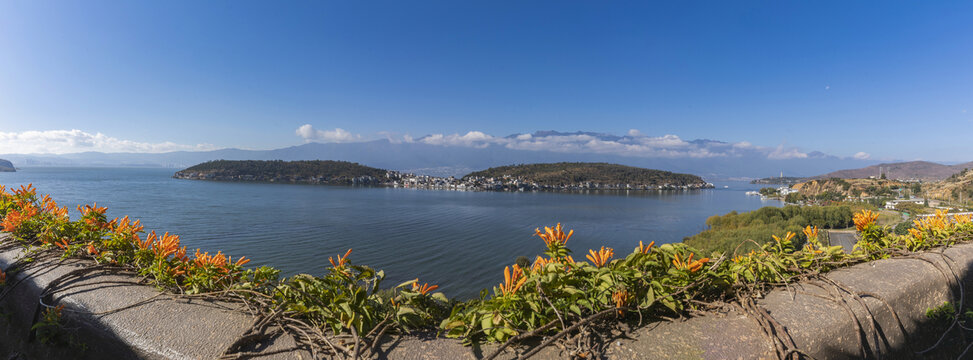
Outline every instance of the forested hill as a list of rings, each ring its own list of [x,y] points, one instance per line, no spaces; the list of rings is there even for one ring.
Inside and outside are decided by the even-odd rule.
[[[350,162],[325,160],[303,161],[265,161],[247,160],[241,161],[217,160],[199,164],[175,173],[174,177],[185,179],[220,180],[227,181],[259,181],[337,184],[362,184],[377,183],[386,178],[386,170],[366,166]]]
[[[464,180],[478,177],[491,178],[511,177],[543,186],[568,186],[585,183],[606,184],[629,184],[633,186],[661,186],[665,185],[676,186],[705,187],[707,183],[699,176],[606,163],[583,163],[564,162],[560,163],[530,164],[495,167],[465,175]]]

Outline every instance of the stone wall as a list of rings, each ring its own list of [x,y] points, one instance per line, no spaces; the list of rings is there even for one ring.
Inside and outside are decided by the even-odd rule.
[[[94,265],[87,261],[49,259],[31,263],[9,278],[0,292],[0,359],[33,359],[80,358],[93,359],[213,359],[247,330],[254,318],[239,304],[209,302],[159,293],[155,288],[137,283],[137,277],[116,271],[74,271]],[[943,332],[924,317],[926,310],[947,302],[959,302],[972,287],[970,269],[973,264],[973,243],[922,254],[915,258],[900,258],[866,263],[828,273],[822,281],[798,283],[771,291],[755,303],[772,319],[781,340],[802,352],[819,359],[868,358],[917,358],[915,352],[931,347]],[[775,358],[774,346],[756,318],[731,309],[726,312],[679,321],[648,324],[611,335],[606,356],[613,359],[701,358],[712,359],[741,358]],[[383,357],[394,359],[471,359],[490,354],[497,346],[465,347],[455,340],[440,338],[433,333],[391,338],[381,345]],[[65,332],[75,338],[74,344],[47,345],[32,337],[29,330],[45,304],[64,304]],[[273,354],[260,358],[311,359],[311,354],[302,350],[279,352],[296,346],[294,340],[284,335],[253,351]],[[0,268],[7,269],[24,256],[22,250],[0,234]],[[964,350],[965,346],[951,335],[928,358],[953,357]],[[567,357],[551,346],[535,358],[554,359]],[[58,279],[49,296],[41,298],[41,292]],[[501,358],[515,357],[514,348]]]

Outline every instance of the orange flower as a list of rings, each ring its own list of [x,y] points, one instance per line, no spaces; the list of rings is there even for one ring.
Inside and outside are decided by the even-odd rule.
[[[878,218],[878,213],[875,213],[869,210],[863,210],[859,213],[854,215],[853,220],[856,226],[857,231],[861,232],[866,228],[873,224]]]
[[[55,242],[55,246],[56,244],[59,248],[66,249],[69,245],[69,239],[65,238],[62,238],[60,242]]]
[[[79,204],[77,208],[83,217],[89,214],[87,213],[93,212],[97,214],[104,214],[108,208],[104,207],[97,207],[97,203],[93,203],[92,205],[84,205],[83,207]]]
[[[909,228],[908,231],[915,239],[920,241],[923,239],[924,235],[922,231],[918,229],[913,228]]]
[[[537,256],[534,261],[531,268],[531,271],[537,271],[544,268],[547,264],[555,262],[553,259],[546,259],[540,256]]]
[[[20,197],[31,196],[36,195],[36,188],[33,188],[32,183],[29,183],[26,187],[22,184],[19,189],[14,189],[13,191],[16,196]]]
[[[593,249],[588,251],[590,254],[585,257],[598,267],[601,267],[608,263],[609,259],[613,256],[613,249],[602,246],[600,250],[596,253]]]
[[[818,229],[816,226],[812,228],[813,227],[809,225],[803,229],[804,234],[806,235],[808,239],[817,239],[818,235]]]
[[[169,268],[168,267],[168,271],[171,276],[174,277],[180,276],[185,274],[185,264],[181,263]]]
[[[241,256],[233,265],[240,266],[244,265],[250,262],[251,260],[246,258],[245,256]],[[233,263],[232,260],[232,258],[230,258],[229,257],[228,262]]]
[[[68,212],[67,207],[58,207],[57,203],[48,195],[44,195],[42,198],[42,208],[47,212],[57,217],[62,218],[66,217]]]
[[[156,242],[152,244],[157,258],[162,259],[174,254],[179,250],[180,241],[179,240],[179,236],[175,235],[170,235],[167,231],[161,239]]]
[[[2,224],[3,228],[3,231],[12,232],[18,229],[24,221],[28,221],[39,213],[38,209],[31,203],[22,204],[20,211],[11,209],[6,216]]]
[[[138,233],[142,232],[144,228],[141,224],[140,220],[130,221],[129,217],[126,216],[120,219],[118,218],[113,219],[109,224],[109,228],[116,234],[123,237],[128,237],[134,241],[138,241]]]
[[[772,235],[772,237],[775,241],[779,243],[783,241],[786,242],[786,241],[790,241],[796,234],[792,232],[787,232],[783,240],[779,237],[775,235]]]
[[[969,214],[965,215],[954,215],[953,217],[955,222],[959,224],[967,223],[971,222],[972,219],[973,221],[973,217]]]
[[[566,243],[573,234],[573,230],[570,230],[566,235],[563,231],[560,223],[558,223],[555,228],[545,227],[545,233],[541,233],[539,229],[535,229],[535,235],[536,235],[542,238],[547,246],[550,247],[554,245],[564,246]]]
[[[440,286],[436,285],[431,285],[431,286],[427,283],[426,283],[421,286],[419,286],[418,278],[417,277],[412,285],[412,290],[415,291],[419,292],[420,294],[425,295],[430,292],[438,288]]]
[[[618,290],[613,293],[612,298],[615,303],[616,308],[622,308],[627,304],[629,296],[628,292],[624,290]],[[618,309],[618,315],[620,316],[624,314],[624,312],[622,309]]]
[[[219,250],[217,254],[210,256],[208,252],[200,253],[200,249],[197,249],[194,257],[195,257],[194,261],[197,266],[213,266],[217,267],[222,268],[227,264],[227,260],[224,254]]]
[[[807,252],[813,254],[818,254],[823,253],[823,250],[818,249],[814,249],[814,246],[811,244],[807,244],[805,247],[805,252]]]
[[[511,273],[511,267],[505,267],[504,274],[504,283],[499,284],[502,295],[512,295],[516,293],[518,289],[522,286],[527,279],[523,274],[522,269],[516,264],[512,266],[513,270]]]
[[[97,250],[93,244],[94,243],[89,243],[87,247],[87,251],[89,255],[93,255],[95,256],[99,255],[100,252]]]
[[[710,258],[704,258],[694,261],[692,259],[695,254],[691,253],[685,261],[682,261],[679,254],[675,254],[675,257],[672,262],[674,266],[678,269],[683,270],[688,270],[691,272],[695,272],[700,270],[705,263],[709,262]]]
[[[648,246],[644,246],[642,241],[639,242],[639,247],[635,249],[635,252],[640,252],[638,253],[646,254],[650,252],[652,247],[653,247],[655,242],[653,240]]]
[[[348,249],[348,251],[342,256],[338,256],[338,261],[333,260],[333,258],[329,257],[329,261],[332,265],[334,268],[339,269],[343,268],[344,266],[348,261],[348,257],[351,253],[353,249]]]
[[[134,239],[136,244],[140,249],[145,250],[150,249],[155,241],[157,236],[154,230],[149,233],[144,241],[136,234]]]
[[[52,308],[48,308],[47,311],[49,315],[55,317],[52,320],[60,319],[62,315],[62,312],[64,308],[63,304],[57,306]]]
[[[175,252],[174,257],[175,258],[182,262],[186,262],[187,260],[187,254],[186,256],[187,250],[187,248],[188,247],[184,246],[180,248]]]
[[[952,227],[952,225],[949,220],[949,218],[946,211],[941,210],[937,210],[935,215],[914,220],[915,227],[921,230],[929,230],[946,229]]]

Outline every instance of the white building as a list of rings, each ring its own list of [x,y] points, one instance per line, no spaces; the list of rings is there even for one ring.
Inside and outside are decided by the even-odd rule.
[[[902,199],[887,201],[885,205],[885,209],[894,210],[898,204],[908,203],[912,203],[916,204],[921,205],[925,203],[925,199],[921,198],[916,198],[912,199]]]

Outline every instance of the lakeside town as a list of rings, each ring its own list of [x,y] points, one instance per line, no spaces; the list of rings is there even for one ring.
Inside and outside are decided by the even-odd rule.
[[[658,185],[636,184],[623,183],[613,184],[594,182],[583,182],[559,185],[543,185],[523,178],[506,175],[499,177],[470,176],[458,179],[452,176],[448,177],[439,177],[392,171],[388,171],[386,185],[396,187],[467,191],[562,191],[595,190],[688,190],[710,188],[714,187],[713,183],[678,185],[666,183]]]

